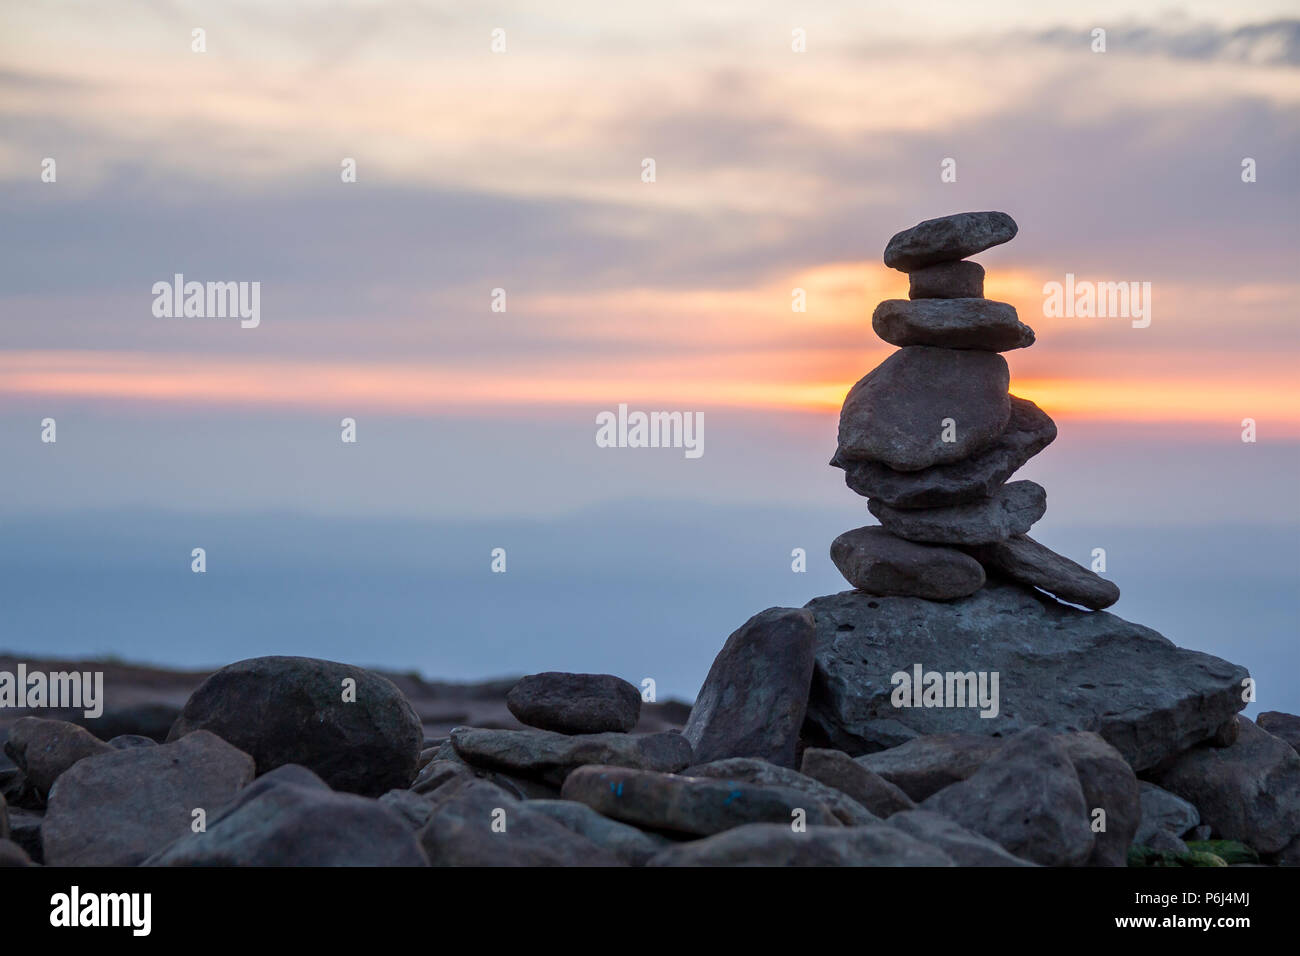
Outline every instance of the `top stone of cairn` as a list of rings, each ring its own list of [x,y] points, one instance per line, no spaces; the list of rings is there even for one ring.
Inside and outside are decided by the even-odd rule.
[[[885,248],[884,261],[887,266],[906,272],[937,263],[960,260],[1012,239],[1017,234],[1018,226],[1010,216],[1003,212],[986,211],[961,213],[924,221],[893,236]]]

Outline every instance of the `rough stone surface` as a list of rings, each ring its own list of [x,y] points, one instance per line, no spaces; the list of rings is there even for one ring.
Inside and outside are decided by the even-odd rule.
[[[960,461],[992,445],[1004,431],[1010,416],[1009,371],[1004,357],[992,352],[913,346],[899,349],[852,387],[845,400],[840,416],[838,458],[842,461],[865,459],[879,462],[900,471],[915,471],[937,465]],[[943,441],[949,419],[953,423],[949,436],[955,441]]]
[[[982,211],[961,213],[923,221],[915,226],[895,234],[888,242],[884,254],[885,265],[907,272],[937,263],[964,259],[994,246],[1010,241],[1018,233],[1018,225],[1004,212]]]
[[[1010,853],[1041,865],[1066,866],[1082,865],[1092,854],[1093,838],[1083,791],[1065,747],[1048,730],[1033,728],[1016,735],[967,779],[934,794],[922,803],[921,809],[941,813],[964,827],[994,840]]]
[[[851,586],[872,594],[913,596],[935,600],[947,600],[972,594],[985,584],[985,573],[979,561],[956,549],[918,544],[892,535],[879,526],[867,526],[843,533],[832,542],[830,553],[833,562]]]
[[[415,777],[423,738],[421,723],[410,705],[392,681],[364,669],[340,663],[301,657],[262,657],[234,663],[209,676],[190,697],[168,737],[172,741],[196,729],[209,730],[254,757],[259,775],[284,764],[295,763],[310,768],[334,788],[376,797],[390,789],[407,787]],[[345,680],[355,681],[355,701],[344,702]]]
[[[604,816],[584,804],[567,800],[534,800],[527,803],[528,809],[548,815],[557,822],[612,854],[625,864],[632,866],[643,866],[650,858],[672,843],[669,839],[661,835],[647,832]]]
[[[866,807],[837,788],[831,787],[805,774],[755,758],[729,758],[710,763],[692,766],[683,771],[683,776],[741,781],[755,784],[785,787],[806,793],[828,808],[840,822],[847,826],[862,825],[879,822],[878,817]]]
[[[13,724],[4,748],[6,753],[25,774],[28,781],[41,797],[45,797],[59,776],[81,759],[99,754],[111,752],[112,747],[83,728],[65,721],[28,717],[23,717]]]
[[[525,677],[516,684],[507,695],[506,702],[510,712],[522,722],[530,726],[561,733],[582,734],[609,732],[630,732],[635,726],[640,715],[641,697],[637,687],[613,675],[546,672]]]
[[[1156,834],[1163,832],[1180,838],[1192,831],[1200,822],[1199,812],[1193,804],[1182,798],[1147,781],[1139,781],[1140,817],[1139,825],[1134,837],[1134,843],[1155,847]]]
[[[1117,602],[1121,594],[1118,586],[1092,571],[1053,551],[1026,535],[1014,535],[1004,541],[975,547],[971,553],[984,567],[1012,580],[1047,591],[1061,600],[1097,610],[1106,608]]]
[[[158,741],[152,738],[141,735],[127,734],[113,737],[106,742],[113,750],[120,750],[154,746],[158,746]]]
[[[379,798],[379,802],[394,812],[405,821],[411,830],[418,831],[427,823],[433,811],[433,803],[428,799],[410,790],[402,790],[394,789]]]
[[[1003,738],[967,733],[936,733],[931,735],[916,737],[898,746],[854,758],[855,762],[898,788],[914,801],[922,801],[944,788],[968,778],[1004,745]]]
[[[929,509],[895,509],[875,499],[868,499],[868,508],[889,533],[913,541],[927,543],[973,545],[1000,542],[1012,535],[1023,535],[1046,512],[1046,491],[1032,481],[1021,480],[1003,485],[992,497],[969,503]]]
[[[953,859],[941,850],[918,840],[902,831],[882,824],[841,828],[808,827],[805,832],[794,832],[789,825],[757,823],[738,827],[708,838],[677,845],[661,852],[649,861],[649,866],[925,866],[955,866]]]
[[[920,735],[954,732],[1008,736],[1033,725],[1100,733],[1139,773],[1205,739],[1242,707],[1241,688],[1247,670],[1203,653],[1181,649],[1156,632],[1103,611],[1086,612],[1015,585],[991,583],[972,596],[944,603],[899,597],[875,597],[852,591],[815,599],[807,605],[817,620],[817,652],[805,734],[814,745],[828,745],[855,755],[895,746]],[[911,673],[918,662],[926,671],[999,674],[998,716],[983,719],[974,707],[893,707],[893,673]]]
[[[23,848],[11,840],[0,838],[0,868],[13,867],[22,867],[34,865],[32,860]]]
[[[451,739],[457,754],[471,765],[538,780],[558,787],[572,771],[583,765],[601,764],[676,773],[694,762],[691,746],[682,734],[670,733],[635,735],[616,733],[574,735],[538,730],[521,730],[462,729],[453,732]]]
[[[185,834],[145,862],[150,866],[330,866],[416,867],[429,865],[410,822],[384,801],[333,791],[307,768],[286,764],[260,777],[208,821],[206,832]]]
[[[897,508],[932,508],[967,503],[992,496],[1013,473],[1056,438],[1057,429],[1053,421],[1032,402],[1010,395],[1010,416],[1007,424],[992,445],[960,461],[911,472],[900,472],[878,462],[841,458],[838,452],[829,464],[844,469],[846,485],[855,492]]]
[[[885,299],[874,310],[872,323],[874,331],[883,341],[896,346],[931,346],[955,349],[973,349],[999,352],[1030,347],[1036,340],[1033,329],[1019,321],[1016,309],[1009,304],[982,298],[951,298],[947,299]]]
[[[1240,735],[1235,743],[1227,748],[1198,747],[1181,754],[1172,764],[1154,775],[1156,784],[1191,802],[1199,811],[1202,822],[1211,826],[1216,838],[1243,842],[1262,853],[1277,853],[1300,834],[1300,755],[1283,740],[1264,731],[1248,719],[1239,715]]]
[[[981,264],[971,261],[957,260],[914,269],[909,274],[909,299],[926,299],[976,298],[983,297],[985,270]]]
[[[453,793],[439,802],[432,818],[420,835],[421,842],[433,866],[617,866],[621,863],[614,854],[557,821],[550,814],[532,809],[529,803],[517,801],[500,788],[485,780],[472,780],[458,785]]]
[[[1257,726],[1271,734],[1285,741],[1294,749],[1300,752],[1300,717],[1281,712],[1269,711],[1260,713],[1256,720]]]
[[[190,831],[193,809],[202,808],[211,816],[254,778],[253,759],[210,732],[198,731],[163,746],[115,750],[81,760],[60,776],[50,794],[49,806],[41,828],[45,863],[63,866],[130,866],[138,864],[176,838]]]
[[[804,719],[813,664],[815,630],[812,615],[803,609],[769,608],[753,617],[730,635],[715,659],[694,704],[683,733],[694,749],[694,762],[705,763],[729,757],[755,757],[792,768],[800,729]]]
[[[916,804],[901,788],[868,769],[841,751],[817,748],[809,748],[804,751],[801,768],[803,774],[847,795],[878,817],[886,818],[898,812],[914,809]]]
[[[1076,732],[1059,735],[1056,739],[1064,747],[1080,783],[1091,823],[1093,813],[1098,809],[1105,811],[1105,830],[1094,833],[1093,850],[1086,864],[1090,866],[1123,867],[1127,865],[1127,851],[1137,831],[1141,816],[1138,781],[1132,769],[1117,750],[1095,733]]]
[[[573,772],[564,783],[562,798],[581,802],[604,815],[634,825],[664,831],[705,836],[748,823],[779,822],[789,829],[798,808],[805,812],[807,825],[841,825],[830,809],[805,792],[787,787],[754,784],[742,781],[696,778],[613,767],[587,766]]]
[[[965,828],[943,815],[928,810],[906,810],[889,817],[888,825],[946,853],[960,866],[981,867],[1022,867],[1036,865],[1013,855],[993,840]]]

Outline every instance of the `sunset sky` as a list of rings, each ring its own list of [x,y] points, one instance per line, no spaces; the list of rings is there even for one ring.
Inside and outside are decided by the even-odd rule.
[[[1017,239],[976,257],[988,268],[987,296],[1013,303],[1039,342],[1009,356],[1013,393],[1035,400],[1061,424],[1060,440],[1025,473],[1049,488],[1045,533],[1088,525],[1300,527],[1294,480],[1300,457],[1300,180],[1300,20],[1293,2],[681,3],[170,2],[5,4],[0,16],[0,430],[9,472],[0,514],[12,518],[153,509],[190,514],[279,513],[443,519],[551,518],[606,503],[667,501],[831,510],[865,524],[865,509],[829,467],[838,409],[848,388],[892,351],[870,332],[876,302],[906,295],[907,277],[880,262],[887,238],[920,220],[962,210],[1004,209],[1020,223]],[[596,449],[594,415],[619,404],[707,413],[706,452],[700,462]],[[261,282],[261,326],[242,330],[237,319],[155,318],[151,286],[177,273],[189,280]],[[1152,325],[1135,329],[1127,318],[1045,318],[1043,286],[1069,274],[1094,282],[1151,282]],[[341,417],[357,418],[360,440],[345,459],[337,434]],[[39,421],[59,421],[57,448],[39,444]],[[1257,420],[1258,444],[1239,440],[1246,417]],[[807,290],[807,312],[791,311],[792,288]],[[343,159],[356,159],[358,182],[340,181]],[[682,693],[691,693],[695,658],[682,665]],[[1268,600],[1295,600],[1291,575]],[[57,161],[57,182],[40,181],[44,158]],[[494,288],[506,290],[507,312],[489,309]],[[956,160],[957,182],[940,182],[944,159]],[[192,29],[205,30],[206,53],[191,52]],[[656,182],[641,182],[642,159],[655,159]],[[1106,53],[1092,52],[1093,29],[1106,29]],[[1244,158],[1256,161],[1257,182],[1241,181]],[[791,51],[793,30],[806,31],[806,53]],[[492,53],[492,30],[504,29],[506,52]],[[739,600],[716,614],[739,625]],[[829,540],[806,543],[822,563]]]

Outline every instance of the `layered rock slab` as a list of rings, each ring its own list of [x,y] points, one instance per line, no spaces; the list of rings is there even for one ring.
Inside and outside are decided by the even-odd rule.
[[[943,299],[883,300],[873,312],[872,328],[883,341],[896,346],[932,346],[953,349],[968,349],[1000,352],[1029,347],[1036,340],[1032,328],[1020,322],[1015,308],[1009,304],[981,298],[951,298]]]
[[[1182,649],[1153,630],[1104,612],[1085,612],[1014,584],[989,584],[972,596],[942,603],[907,597],[877,597],[853,591],[817,598],[807,605],[817,622],[816,663],[804,733],[809,739],[857,755],[891,748],[925,734],[956,733],[1005,736],[1038,724],[1061,731],[1084,730],[1099,733],[1139,772],[1204,741],[1244,706],[1240,690],[1249,673],[1241,667],[1204,653]],[[979,706],[894,707],[894,673],[911,673],[918,662],[928,672],[998,676],[998,716],[981,718]]]
[[[1022,480],[1002,485],[991,497],[963,504],[923,509],[897,509],[874,499],[868,499],[868,509],[890,534],[918,543],[974,545],[998,543],[1014,535],[1024,535],[1046,512],[1046,492],[1042,487],[1031,481]]]
[[[1017,582],[1042,589],[1062,600],[1096,610],[1112,606],[1120,597],[1119,587],[1088,569],[1053,551],[1025,534],[1011,536],[1003,541],[971,548],[970,553],[986,568]]]

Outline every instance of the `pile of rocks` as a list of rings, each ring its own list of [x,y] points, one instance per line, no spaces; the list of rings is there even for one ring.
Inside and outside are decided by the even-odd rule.
[[[845,470],[848,487],[868,498],[868,508],[881,524],[843,533],[831,546],[832,560],[853,586],[869,593],[946,600],[972,595],[985,584],[987,573],[1046,590],[1063,600],[1095,609],[1108,607],[1120,597],[1117,586],[1033,540],[1025,534],[1046,511],[1045,489],[1030,481],[1007,482],[1008,477],[1057,437],[1056,425],[1035,403],[1009,394],[1009,366],[1000,353],[1033,345],[1035,332],[1020,321],[1013,306],[983,298],[984,268],[966,257],[1014,238],[1019,227],[1002,212],[971,212],[925,221],[892,237],[884,251],[885,264],[909,274],[909,300],[886,299],[874,310],[873,327],[882,340],[901,348],[852,387],[842,409],[837,450],[831,464]]]

